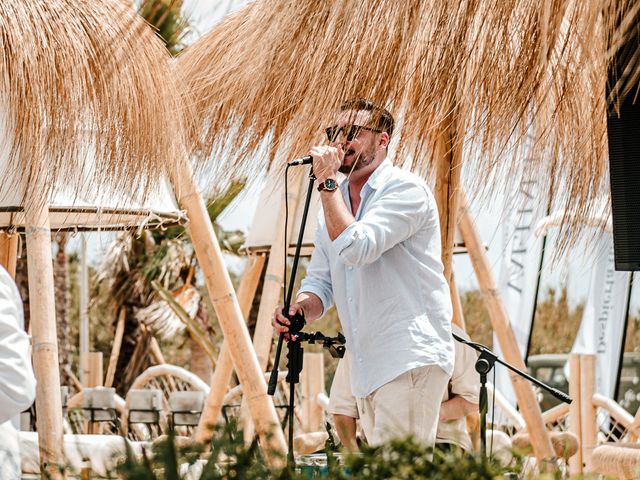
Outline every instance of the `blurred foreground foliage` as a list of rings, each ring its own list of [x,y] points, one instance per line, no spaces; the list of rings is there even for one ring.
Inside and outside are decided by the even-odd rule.
[[[449,452],[433,451],[412,438],[397,439],[376,448],[366,448],[357,454],[336,454],[329,445],[325,450],[327,454],[326,466],[310,469],[306,467],[277,469],[270,469],[255,443],[249,447],[245,446],[242,434],[233,425],[218,427],[210,452],[205,454],[201,445],[191,443],[181,446],[180,438],[170,434],[162,440],[155,443],[152,450],[136,458],[130,450],[125,461],[118,467],[117,476],[126,480],[145,480],[150,479],[183,480],[193,479],[210,480],[234,479],[251,480],[265,479],[282,480],[300,480],[320,476],[333,479],[377,479],[434,479],[438,480],[461,479],[477,480],[501,478],[520,473],[523,467],[519,459],[506,468],[491,460],[484,460],[477,455]]]

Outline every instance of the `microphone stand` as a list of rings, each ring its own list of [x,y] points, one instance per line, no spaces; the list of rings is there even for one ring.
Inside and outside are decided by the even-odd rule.
[[[293,426],[295,403],[295,385],[299,382],[299,378],[303,365],[303,349],[301,345],[302,337],[299,333],[304,325],[304,317],[297,315],[292,318],[288,314],[291,301],[304,234],[315,178],[312,167],[309,173],[309,181],[301,223],[292,266],[292,270],[282,312],[291,322],[289,333],[287,360],[288,373],[286,379],[290,386],[288,417],[288,462],[291,468],[295,467],[293,448]],[[280,333],[276,350],[273,368],[270,376],[267,394],[274,395],[277,386],[278,376],[278,369],[285,333]]]
[[[479,397],[480,431],[481,453],[482,458],[486,458],[486,417],[488,409],[487,380],[487,375],[494,366],[496,362],[503,365],[512,371],[536,385],[544,389],[563,402],[569,404],[573,401],[568,395],[561,391],[550,386],[506,362],[501,359],[485,346],[465,339],[453,333],[451,334],[456,341],[471,347],[480,353],[475,365],[475,369],[480,375],[480,393]]]

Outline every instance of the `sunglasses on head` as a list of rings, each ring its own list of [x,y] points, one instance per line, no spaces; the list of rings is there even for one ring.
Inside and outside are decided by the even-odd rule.
[[[374,129],[362,126],[356,125],[347,125],[340,127],[336,126],[327,127],[325,130],[328,140],[331,142],[335,141],[342,131],[347,141],[351,141],[356,138],[361,130],[365,130],[380,133],[381,130]]]

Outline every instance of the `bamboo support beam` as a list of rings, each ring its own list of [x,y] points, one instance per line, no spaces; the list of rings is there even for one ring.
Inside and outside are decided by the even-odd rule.
[[[223,341],[211,382],[211,388],[193,438],[200,443],[208,443],[211,438],[213,426],[217,423],[233,371],[233,364],[225,341]],[[249,258],[238,289],[238,300],[244,318],[248,317],[266,259],[266,255],[256,255]]]
[[[64,464],[63,445],[63,430],[58,351],[55,310],[55,299],[53,275],[53,264],[51,248],[51,235],[47,203],[30,203],[25,210],[26,226],[26,240],[29,253],[27,257],[28,279],[30,298],[33,367],[37,381],[36,391],[37,425],[41,468],[43,475],[53,478],[62,478],[58,466]]]
[[[311,432],[324,431],[323,421],[324,417],[324,411],[317,400],[319,394],[325,392],[324,377],[324,356],[322,352],[312,353],[304,353],[304,358],[303,363],[305,367],[302,372],[301,378],[302,404],[302,430],[305,432]]]
[[[114,340],[108,366],[104,385],[107,387],[111,387],[114,381],[115,373],[123,338],[126,314],[125,308],[121,308],[118,319],[114,336]]]
[[[466,326],[461,301],[453,273],[452,272],[449,284],[450,288],[450,293],[452,301],[453,312],[452,323],[458,326],[464,331],[466,331]]]
[[[6,232],[0,232],[0,263],[7,271],[11,277],[15,279],[17,260],[18,234],[10,234]]]
[[[103,356],[102,352],[89,352],[81,359],[85,376],[85,388],[91,388],[103,386]]]
[[[569,395],[573,400],[569,407],[569,431],[574,434],[579,441],[579,447],[575,455],[569,458],[569,470],[570,476],[581,475],[583,472],[582,449],[581,411],[581,378],[580,355],[576,354],[570,354],[569,359],[570,378],[569,383]]]
[[[458,193],[461,177],[461,147],[456,139],[455,126],[450,124],[444,127],[440,133],[436,147],[437,162],[436,167],[436,183],[434,192],[439,214],[442,251],[441,253],[445,277],[450,284],[452,280],[452,263],[455,231],[457,220],[459,200]]]
[[[103,386],[103,357],[102,352],[88,352],[81,357],[82,369],[84,373],[85,388],[93,388]],[[100,434],[102,433],[100,425],[85,419],[85,431],[89,434]]]
[[[197,259],[203,272],[207,289],[226,341],[228,349],[248,403],[267,461],[273,466],[280,466],[287,450],[285,439],[272,400],[267,394],[267,386],[254,349],[215,234],[203,199],[198,190],[188,161],[185,157],[175,170],[181,174],[174,175],[174,189],[180,205],[185,209],[190,221],[187,228],[192,240]]]
[[[593,397],[596,387],[596,356],[593,354],[582,354],[580,360],[580,381],[581,423],[581,433],[582,459],[586,473],[591,471],[591,458],[593,451],[597,445],[597,425],[596,408],[593,402]]]
[[[480,236],[469,211],[469,205],[465,194],[461,189],[459,193],[460,199],[460,230],[467,248],[492,324],[505,360],[517,368],[527,370],[518,348],[516,340],[492,272],[489,260],[481,242]],[[519,406],[529,432],[535,456],[541,461],[552,460],[555,456],[551,442],[545,427],[540,408],[536,400],[532,386],[523,378],[509,371],[510,376]]]

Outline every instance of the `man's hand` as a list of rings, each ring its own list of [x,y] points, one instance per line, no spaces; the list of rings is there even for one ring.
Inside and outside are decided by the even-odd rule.
[[[320,184],[329,178],[335,179],[338,171],[342,164],[344,156],[344,152],[340,146],[335,147],[326,145],[312,147],[308,153],[313,157],[313,171],[316,178]]]
[[[272,324],[276,331],[280,333],[289,333],[290,320],[282,313],[283,305],[279,305],[276,309],[272,318]],[[301,304],[295,303],[290,305],[289,310],[289,316],[292,316],[298,313],[302,315],[304,314]]]

